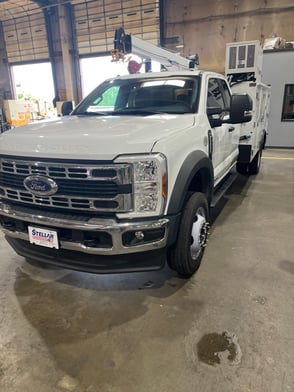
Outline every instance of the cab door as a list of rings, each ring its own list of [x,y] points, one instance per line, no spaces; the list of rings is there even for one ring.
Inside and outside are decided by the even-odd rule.
[[[228,171],[235,161],[238,154],[239,132],[238,134],[239,125],[235,125],[224,123],[219,126],[211,127],[210,132],[211,152],[212,150],[211,156],[214,168],[215,183],[217,183]],[[227,82],[223,79],[215,77],[208,78],[207,99],[206,103],[208,108],[220,108],[220,118],[224,120],[229,120],[230,102],[231,94]]]

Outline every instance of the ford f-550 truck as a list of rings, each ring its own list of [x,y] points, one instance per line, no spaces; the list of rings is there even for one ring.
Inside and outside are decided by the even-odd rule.
[[[27,258],[68,268],[99,273],[160,269],[167,259],[169,266],[183,276],[190,276],[198,269],[207,241],[210,207],[230,182],[239,154],[240,124],[251,120],[251,101],[247,94],[232,94],[225,77],[220,74],[195,70],[137,74],[119,77],[105,81],[84,99],[71,114],[48,122],[41,122],[13,129],[0,135],[0,223],[7,240],[17,253]]]

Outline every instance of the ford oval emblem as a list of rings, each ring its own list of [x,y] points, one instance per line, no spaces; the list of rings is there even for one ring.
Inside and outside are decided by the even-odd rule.
[[[52,195],[56,193],[58,189],[58,186],[56,182],[52,179],[51,178],[39,175],[31,175],[25,178],[23,183],[26,189],[31,193],[38,196],[48,196]]]

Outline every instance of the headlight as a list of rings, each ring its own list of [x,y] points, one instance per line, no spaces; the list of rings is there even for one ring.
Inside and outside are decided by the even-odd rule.
[[[133,167],[133,183],[134,205],[134,209],[131,213],[123,214],[116,214],[120,218],[131,218],[147,216],[157,216],[163,213],[167,195],[167,172],[166,159],[164,155],[158,153],[158,154],[143,155],[121,156],[116,159],[114,163],[130,163]]]

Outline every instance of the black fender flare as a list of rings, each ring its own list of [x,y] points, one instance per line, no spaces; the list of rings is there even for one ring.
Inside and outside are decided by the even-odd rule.
[[[170,215],[177,214],[182,211],[184,205],[187,197],[188,191],[196,175],[200,175],[201,184],[201,188],[196,190],[205,194],[209,204],[213,190],[214,171],[211,159],[202,151],[197,150],[192,152],[187,156],[182,165],[177,176],[173,190],[170,199],[167,213]]]

